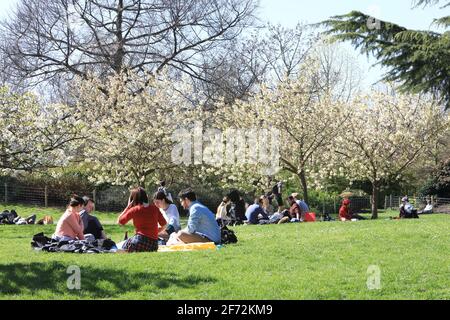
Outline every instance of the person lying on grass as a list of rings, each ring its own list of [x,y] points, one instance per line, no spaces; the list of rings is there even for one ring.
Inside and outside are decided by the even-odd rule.
[[[350,221],[353,219],[362,220],[364,220],[367,219],[357,214],[352,213],[351,210],[350,206],[351,202],[349,199],[344,199],[340,208],[339,213],[339,217],[340,221]]]
[[[158,234],[160,230],[166,226],[167,222],[159,210],[154,204],[150,204],[146,191],[141,187],[131,190],[131,192],[127,206],[118,218],[118,225],[126,225],[131,219],[135,228],[135,235],[127,240],[123,245],[122,250],[129,252],[154,252],[158,250]],[[162,227],[158,229],[158,223]]]
[[[220,245],[221,239],[221,233],[219,225],[215,219],[215,215],[205,206],[198,201],[195,193],[191,188],[180,191],[179,196],[180,202],[184,209],[189,209],[189,217],[187,227],[177,233],[173,233],[167,243],[169,245],[188,243],[209,242],[213,242]]]
[[[153,201],[155,205],[159,209],[161,213],[167,221],[167,225],[165,227],[161,227],[158,236],[163,239],[167,241],[172,233],[176,232],[181,231],[180,218],[177,206],[173,204],[171,200],[168,197],[166,193],[162,191],[159,191],[153,195]]]
[[[65,212],[59,220],[57,224],[55,233],[53,234],[52,238],[58,241],[83,240],[85,240],[84,232],[84,228],[82,220],[80,216],[80,212],[83,208],[84,204],[84,200],[80,197],[75,194],[70,200],[67,210]]]

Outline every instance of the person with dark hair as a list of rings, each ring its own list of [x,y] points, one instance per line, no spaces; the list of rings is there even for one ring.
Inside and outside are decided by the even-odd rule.
[[[179,196],[180,202],[184,209],[189,210],[189,217],[187,227],[177,233],[172,235],[168,243],[169,244],[184,243],[213,242],[217,244],[221,243],[221,233],[220,228],[215,219],[215,215],[205,206],[198,201],[195,193],[191,188],[180,191]]]
[[[284,206],[283,200],[282,198],[282,194],[283,182],[281,181],[274,185],[272,189],[272,193],[276,200],[278,205],[278,212],[280,212],[283,210]]]
[[[245,219],[246,221],[245,211],[246,213],[246,206],[245,202],[240,195],[239,191],[237,190],[232,190],[227,196],[230,200],[231,203],[230,206],[229,212],[231,220],[231,224],[235,225],[242,224]]]
[[[301,212],[300,208],[298,204],[293,196],[289,196],[287,199],[288,202],[290,207],[289,210],[285,210],[283,213],[283,217],[278,223],[280,224],[290,222],[300,222],[301,220]]]
[[[247,209],[245,215],[249,224],[259,224],[260,219],[261,220],[269,220],[269,218],[264,210],[261,205],[262,205],[262,198],[256,198],[254,202],[254,204],[250,205]]]
[[[143,188],[141,187],[131,190],[127,207],[124,210],[118,217],[118,224],[125,225],[132,219],[135,230],[135,235],[127,240],[123,245],[122,250],[129,252],[153,252],[158,250],[158,234],[159,232],[158,223],[162,228],[166,226],[167,222],[159,210],[154,204],[150,204],[147,194]]]
[[[71,199],[67,209],[57,223],[56,230],[52,237],[54,239],[60,241],[81,240],[85,240],[84,233],[84,228],[82,220],[80,216],[80,212],[84,205],[84,200],[77,195],[73,195]]]
[[[173,204],[171,200],[167,197],[166,193],[162,191],[158,191],[158,192],[154,194],[153,199],[154,204],[158,207],[160,211],[168,222],[167,226],[160,228],[158,235],[161,238],[167,241],[172,233],[177,232],[181,230],[180,217],[177,206]]]
[[[83,199],[85,204],[83,209],[81,210],[80,215],[83,222],[84,228],[84,234],[91,234],[97,239],[105,239],[107,238],[103,227],[97,217],[90,214],[95,210],[95,202],[90,198],[84,195]]]
[[[166,188],[166,182],[165,180],[161,180],[159,183],[158,192],[162,192],[165,193],[166,197],[173,203],[173,199],[171,193],[168,192]]]

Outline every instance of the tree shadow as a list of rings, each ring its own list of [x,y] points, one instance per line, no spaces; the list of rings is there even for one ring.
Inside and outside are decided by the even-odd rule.
[[[205,283],[215,282],[217,280],[212,278],[192,275],[184,276],[174,273],[162,271],[136,272],[114,269],[102,269],[89,266],[81,266],[81,286],[80,290],[69,290],[67,286],[67,282],[69,278],[74,273],[66,273],[70,264],[64,264],[56,262],[50,263],[35,263],[27,264],[17,263],[4,265],[0,265],[0,294],[12,295],[23,294],[26,292],[34,293],[41,290],[52,293],[55,296],[68,295],[77,295],[81,297],[86,296],[97,298],[112,298],[121,296],[128,293],[134,293],[138,292],[149,293],[156,290],[178,288],[183,289],[196,287]]]

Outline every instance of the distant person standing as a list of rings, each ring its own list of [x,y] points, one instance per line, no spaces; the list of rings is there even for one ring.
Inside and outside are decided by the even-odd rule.
[[[278,206],[278,212],[280,212],[283,210],[284,206],[283,200],[282,197],[283,182],[279,181],[276,185],[274,185],[272,189],[272,193],[274,196],[277,202]]]

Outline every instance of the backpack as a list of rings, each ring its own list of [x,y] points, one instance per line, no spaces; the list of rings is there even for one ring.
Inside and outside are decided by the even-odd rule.
[[[238,240],[233,230],[228,229],[226,226],[221,226],[221,244],[226,244],[237,243],[238,241]]]

